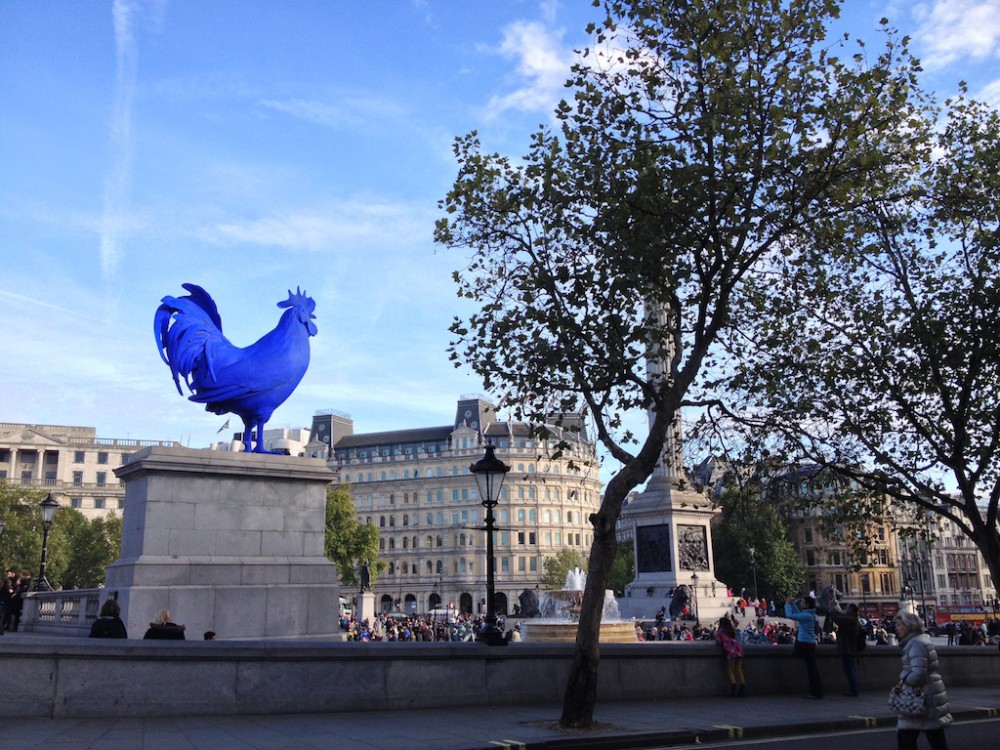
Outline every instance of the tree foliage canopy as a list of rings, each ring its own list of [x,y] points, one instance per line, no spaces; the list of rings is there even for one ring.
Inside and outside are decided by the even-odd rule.
[[[919,166],[907,175],[906,192],[859,211],[853,235],[805,242],[801,260],[777,262],[767,284],[754,290],[754,303],[763,323],[751,345],[746,346],[729,385],[737,396],[729,405],[750,430],[773,437],[772,450],[792,459],[805,459],[847,475],[870,493],[887,494],[919,513],[933,510],[955,521],[984,553],[994,581],[1000,583],[1000,537],[996,521],[1000,496],[1000,314],[1000,114],[962,96],[947,102],[942,124],[928,141],[934,148],[924,151]]]
[[[731,483],[726,486],[721,498],[723,512],[713,531],[716,577],[736,593],[744,589],[752,596],[782,601],[786,596],[799,593],[804,577],[799,556],[789,538],[787,525],[776,504],[756,487]]]
[[[340,484],[327,488],[326,516],[325,555],[337,565],[340,581],[345,586],[359,586],[358,572],[361,565],[367,565],[370,573],[370,581],[373,585],[384,569],[385,563],[378,560],[378,529],[374,525],[359,523],[348,485]]]
[[[121,518],[114,514],[102,518],[88,519],[76,509],[62,507],[57,512],[51,528],[48,542],[46,566],[46,577],[52,588],[94,588],[104,581],[106,568],[118,557],[121,538]],[[5,525],[0,540],[0,562],[7,570],[28,570],[38,577],[43,534],[39,504],[48,494],[40,489],[0,481],[0,515]]]
[[[682,406],[715,398],[730,357],[736,358],[759,324],[754,303],[777,263],[804,262],[806,237],[826,236],[828,244],[849,244],[858,212],[894,198],[913,163],[925,150],[925,106],[916,87],[918,64],[909,57],[905,41],[888,31],[881,51],[826,38],[826,28],[840,12],[836,0],[606,0],[604,20],[591,26],[594,41],[569,78],[571,98],[558,106],[559,129],[540,128],[522,160],[483,152],[475,132],[457,140],[458,179],[441,204],[445,214],[435,229],[438,243],[472,250],[468,265],[455,275],[460,295],[478,302],[478,312],[453,323],[452,357],[471,366],[520,415],[538,424],[554,412],[587,412],[607,453],[620,464],[593,519],[595,529],[575,657],[562,720],[567,727],[591,724],[599,653],[597,645],[604,586],[616,551],[615,524],[626,494],[651,475]],[[624,428],[622,416],[637,409],[649,414],[649,429],[636,435]]]
[[[586,570],[586,562],[581,554],[577,550],[567,547],[559,549],[555,556],[545,558],[543,565],[544,570],[542,578],[542,582],[546,589],[553,590],[563,589],[569,573],[576,569]]]

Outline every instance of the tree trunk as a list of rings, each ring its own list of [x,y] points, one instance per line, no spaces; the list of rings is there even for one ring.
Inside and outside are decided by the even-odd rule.
[[[605,584],[617,547],[613,526],[610,534],[596,534],[591,552],[576,638],[574,656],[564,699],[563,710],[560,720],[561,725],[568,728],[587,728],[593,723],[593,712],[596,701],[599,660],[599,638],[604,599]]]
[[[991,576],[994,588],[994,596],[1000,596],[1000,532],[995,525],[991,528],[984,526],[974,529],[973,542],[983,556]]]
[[[624,490],[627,481],[615,481],[623,477],[620,473],[607,487],[600,511],[590,518],[596,530],[588,564],[587,579],[581,609],[570,676],[566,688],[560,724],[567,728],[589,728],[593,723],[593,713],[596,702],[599,663],[600,659],[599,638],[606,583],[617,549],[616,524],[624,497],[636,483]]]

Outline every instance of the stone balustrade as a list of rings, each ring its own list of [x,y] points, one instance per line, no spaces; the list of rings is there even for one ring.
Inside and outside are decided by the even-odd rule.
[[[101,589],[77,589],[64,591],[30,592],[25,599],[20,628],[23,632],[57,635],[76,636],[88,636],[92,624],[99,612]]]

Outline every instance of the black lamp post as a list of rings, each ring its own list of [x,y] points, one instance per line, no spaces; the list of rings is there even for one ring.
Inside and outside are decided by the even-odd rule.
[[[695,624],[697,627],[700,623],[699,616],[699,611],[697,595],[698,576],[696,572],[691,575],[692,585]]]
[[[52,498],[51,493],[39,504],[42,517],[43,536],[39,576],[35,584],[34,591],[48,591],[52,589],[46,578],[46,564],[48,535],[54,519],[56,512],[60,507],[58,502]]]
[[[493,444],[486,444],[484,457],[469,467],[476,481],[481,502],[486,511],[485,526],[487,540],[486,561],[487,584],[486,617],[485,627],[479,633],[478,640],[489,645],[506,645],[503,632],[498,628],[495,607],[495,569],[493,536],[495,520],[493,510],[498,504],[502,485],[506,475],[512,468],[495,457]]]
[[[749,557],[752,569],[753,578],[754,602],[755,608],[758,601],[758,591],[756,571],[756,548],[752,546],[748,548]]]
[[[920,588],[921,612],[923,624],[927,629],[929,622],[925,592],[925,587],[923,573],[923,561],[922,559],[918,561],[917,571],[918,577],[918,581]]]

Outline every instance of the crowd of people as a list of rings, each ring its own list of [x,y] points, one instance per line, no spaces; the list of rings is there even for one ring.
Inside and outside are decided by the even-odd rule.
[[[340,622],[341,630],[346,631],[348,640],[363,642],[470,642],[475,640],[475,634],[485,626],[485,616],[462,613],[447,617],[421,616],[415,614],[393,613],[380,613],[372,619],[359,620],[353,615],[343,615]],[[506,632],[509,640],[520,640],[521,622],[517,622]],[[497,623],[501,630],[505,630],[506,622],[502,617]]]

